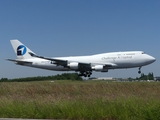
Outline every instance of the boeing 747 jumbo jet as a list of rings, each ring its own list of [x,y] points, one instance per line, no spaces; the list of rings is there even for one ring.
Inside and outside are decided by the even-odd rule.
[[[153,63],[156,59],[153,57],[147,54],[146,54],[142,51],[136,51],[116,52],[112,52],[87,56],[83,56],[65,57],[52,57],[54,58],[40,56],[36,54],[19,41],[17,40],[11,40],[11,43],[15,52],[17,56],[17,58],[16,60],[10,59],[6,59],[13,62],[18,65],[26,66],[44,69],[50,70],[61,71],[74,71],[79,72],[79,75],[82,76],[86,77],[90,77],[92,73],[92,71],[104,72],[108,72],[108,70],[113,69],[120,69],[133,68],[138,67],[139,69],[138,73],[140,74],[141,72],[141,67]]]

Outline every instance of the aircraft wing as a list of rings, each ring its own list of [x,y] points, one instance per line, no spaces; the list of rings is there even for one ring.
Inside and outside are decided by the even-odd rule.
[[[28,53],[33,57],[41,58],[44,59],[52,61],[52,64],[60,65],[66,67],[68,67],[68,61],[67,60],[63,60],[52,58],[45,57],[36,55],[30,52]],[[91,66],[90,63],[78,63],[80,68],[78,68],[82,70],[83,69],[90,69]],[[75,62],[74,60],[73,62]]]
[[[66,67],[67,65],[67,60],[62,60],[50,58],[41,56],[39,56],[30,52],[28,53],[33,57],[41,58],[44,59],[52,61],[52,65],[53,64],[64,66]]]
[[[32,64],[32,62],[24,61],[17,60],[9,59],[5,59],[12,62],[16,62],[14,63],[22,65],[27,64]]]

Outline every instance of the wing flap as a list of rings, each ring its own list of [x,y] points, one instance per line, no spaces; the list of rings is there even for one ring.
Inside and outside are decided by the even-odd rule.
[[[82,71],[91,70],[91,64],[89,63],[79,63],[79,70]]]
[[[67,67],[67,63],[68,64],[67,60],[63,60],[55,59],[51,59],[52,63],[53,64],[60,65],[66,67]]]

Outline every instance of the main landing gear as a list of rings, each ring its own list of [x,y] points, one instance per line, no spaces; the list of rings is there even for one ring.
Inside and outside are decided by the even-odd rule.
[[[90,77],[92,75],[92,71],[80,71],[80,72],[79,76]]]
[[[139,69],[138,73],[141,74],[141,67],[139,67]]]

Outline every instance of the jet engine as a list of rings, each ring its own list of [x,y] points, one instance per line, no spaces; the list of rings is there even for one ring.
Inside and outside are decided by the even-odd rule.
[[[104,66],[102,65],[97,65],[94,67],[92,67],[93,70],[101,72],[108,72],[108,69],[104,69]]]
[[[69,69],[76,70],[79,68],[79,63],[75,62],[72,62],[67,65],[71,68]]]

